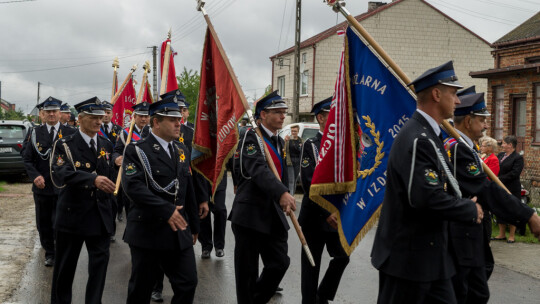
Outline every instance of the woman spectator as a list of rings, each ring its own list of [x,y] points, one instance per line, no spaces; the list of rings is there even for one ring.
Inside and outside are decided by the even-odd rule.
[[[480,148],[482,155],[482,159],[486,165],[490,168],[494,175],[498,176],[500,168],[499,164],[499,160],[494,152],[497,148],[497,140],[487,136],[480,139],[481,144]]]
[[[503,152],[499,153],[498,157],[500,164],[499,178],[511,193],[519,199],[521,198],[521,188],[520,175],[524,167],[524,161],[522,156],[516,152],[517,138],[511,135],[512,136],[507,136],[503,139],[502,146]],[[506,240],[506,224],[498,219],[499,229],[499,235],[493,239],[497,240]],[[515,243],[515,236],[516,226],[509,225],[509,236],[507,242],[510,243]]]

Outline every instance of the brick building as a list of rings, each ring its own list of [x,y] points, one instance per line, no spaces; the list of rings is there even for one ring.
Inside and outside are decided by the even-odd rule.
[[[10,110],[15,110],[15,104],[10,103],[7,101],[3,99],[0,99],[0,111],[5,112],[9,111]]]
[[[487,96],[486,100],[492,116],[490,121],[491,127],[487,134],[501,141],[504,136],[512,134],[518,137],[518,151],[524,151],[525,168],[522,174],[522,183],[528,187],[533,187],[533,197],[538,197],[540,186],[540,54],[540,12],[535,15],[501,38],[493,43],[492,55],[494,59],[494,68],[486,70],[470,72],[470,76],[474,78],[487,78]]]
[[[454,60],[454,67],[461,83],[466,86],[475,85],[479,91],[486,91],[486,82],[481,79],[473,79],[467,74],[472,70],[482,70],[492,67],[491,48],[489,43],[465,27],[423,0],[395,0],[391,3],[373,2],[368,3],[368,12],[355,17],[377,41],[412,80],[429,68],[439,65],[449,60]],[[299,107],[300,121],[312,121],[314,117],[309,113],[313,104],[332,95],[342,49],[344,36],[337,35],[338,31],[346,29],[347,23],[343,22],[301,42],[300,50],[301,60],[301,85]],[[294,46],[270,57],[272,64],[272,86],[274,90],[279,90],[281,95],[290,102],[293,96],[294,70]],[[290,123],[290,116],[286,119]]]

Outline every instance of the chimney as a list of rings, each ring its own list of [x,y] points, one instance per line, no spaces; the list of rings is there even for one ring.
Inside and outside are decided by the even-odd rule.
[[[377,9],[382,6],[386,5],[388,3],[384,2],[370,2],[372,1],[368,2],[368,13],[373,11]]]

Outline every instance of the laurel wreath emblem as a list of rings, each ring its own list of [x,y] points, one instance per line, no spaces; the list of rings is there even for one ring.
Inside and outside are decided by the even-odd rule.
[[[367,115],[361,117],[366,121],[365,125],[370,129],[370,134],[372,135],[377,146],[375,160],[375,162],[372,168],[363,170],[357,170],[357,177],[362,177],[363,179],[372,174],[382,162],[381,161],[385,154],[382,150],[384,146],[384,142],[380,142],[380,133],[376,129],[375,124],[371,122],[371,118]]]

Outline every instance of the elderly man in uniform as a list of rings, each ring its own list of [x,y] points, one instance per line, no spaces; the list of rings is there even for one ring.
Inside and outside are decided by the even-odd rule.
[[[284,214],[296,210],[296,203],[294,198],[288,191],[287,173],[284,171],[283,156],[284,141],[277,134],[282,127],[286,112],[287,106],[276,90],[257,102],[255,114],[262,120],[259,126],[263,138],[259,137],[253,128],[247,131],[239,145],[236,154],[235,171],[240,172],[237,191],[229,217],[236,242],[234,254],[237,301],[241,304],[248,303],[267,303],[276,291],[290,263],[287,253],[288,224]],[[280,177],[276,177],[267,164],[267,160],[273,161]],[[264,264],[262,271],[259,276],[259,256]],[[264,155],[264,145],[270,150],[270,155]]]
[[[484,99],[484,93],[469,93],[459,97],[461,103],[456,108],[454,112],[454,122],[458,133],[464,139],[465,143],[459,142],[450,138],[446,147],[449,152],[451,161],[454,165],[454,174],[458,181],[463,196],[468,197],[477,196],[484,210],[489,210],[499,218],[514,224],[529,222],[532,232],[538,235],[540,231],[540,217],[529,207],[523,204],[516,198],[488,179],[482,167],[482,163],[473,143],[479,140],[487,126],[486,119],[489,115]],[[487,303],[489,299],[489,290],[487,281],[491,273],[494,261],[485,229],[485,225],[477,225],[472,223],[456,222],[449,222],[449,228],[450,242],[455,253],[457,273],[452,280],[458,303],[463,304],[467,303],[476,304]],[[491,224],[490,218],[484,219]],[[485,268],[491,265],[487,273]]]
[[[128,287],[127,303],[149,303],[155,280],[155,270],[161,267],[169,279],[174,293],[172,303],[192,303],[197,285],[197,274],[193,248],[199,231],[198,207],[196,203],[190,167],[190,153],[185,145],[175,141],[180,136],[181,114],[175,97],[171,96],[151,104],[149,109],[152,131],[146,138],[128,145],[124,154],[122,182],[133,205],[128,215],[124,240],[129,244],[132,258],[132,271]]]
[[[113,105],[106,101],[102,102],[105,111],[105,115],[103,118],[103,122],[102,126],[100,130],[101,134],[112,142],[114,147],[115,146],[119,135],[122,134],[122,126],[113,123],[112,118],[113,112],[112,114]]]
[[[332,96],[314,105],[312,110],[320,127],[319,131],[315,137],[310,138],[304,143],[300,165],[301,169],[301,180],[304,193],[300,214],[298,219],[307,242],[315,261],[315,267],[312,267],[306,255],[302,252],[301,259],[301,287],[303,304],[328,303],[328,300],[333,300],[338,288],[342,274],[349,262],[349,258],[341,246],[337,230],[337,214],[331,214],[309,198],[311,182],[318,160],[319,151],[322,137],[330,109]],[[319,286],[319,275],[322,255],[325,245],[332,259]]]
[[[105,282],[109,257],[110,236],[113,232],[113,220],[111,195],[114,191],[115,185],[113,181],[114,170],[110,155],[113,150],[111,142],[98,134],[105,113],[98,97],[93,97],[74,106],[79,114],[80,129],[72,135],[64,137],[56,142],[53,149],[52,170],[52,180],[55,186],[60,188],[55,225],[56,233],[56,261],[53,274],[51,303],[72,303],[72,285],[80,252],[84,242],[88,252],[88,278],[85,297],[85,303],[101,303]]]
[[[61,105],[60,110],[60,123],[65,126],[70,126],[68,123],[72,114],[69,105],[66,103],[65,103]]]
[[[45,250],[45,266],[53,266],[55,258],[54,231],[53,227],[58,196],[58,190],[52,185],[50,174],[49,160],[54,142],[58,139],[76,132],[72,128],[64,126],[59,122],[61,101],[50,96],[44,101],[42,110],[44,114],[45,124],[32,128],[21,152],[26,171],[29,177],[33,182],[32,189],[34,196],[36,215],[36,222],[42,248]]]
[[[453,168],[444,149],[439,125],[444,120],[452,117],[455,106],[459,101],[456,95],[457,89],[462,87],[457,81],[451,61],[427,71],[410,84],[414,86],[418,98],[416,111],[400,131],[392,146],[388,162],[386,190],[372,252],[372,265],[379,270],[379,288],[378,303],[457,303],[450,278],[456,273],[449,247],[448,234],[448,220],[480,224],[483,217],[482,207],[475,202],[476,198],[463,198],[452,172]]]

